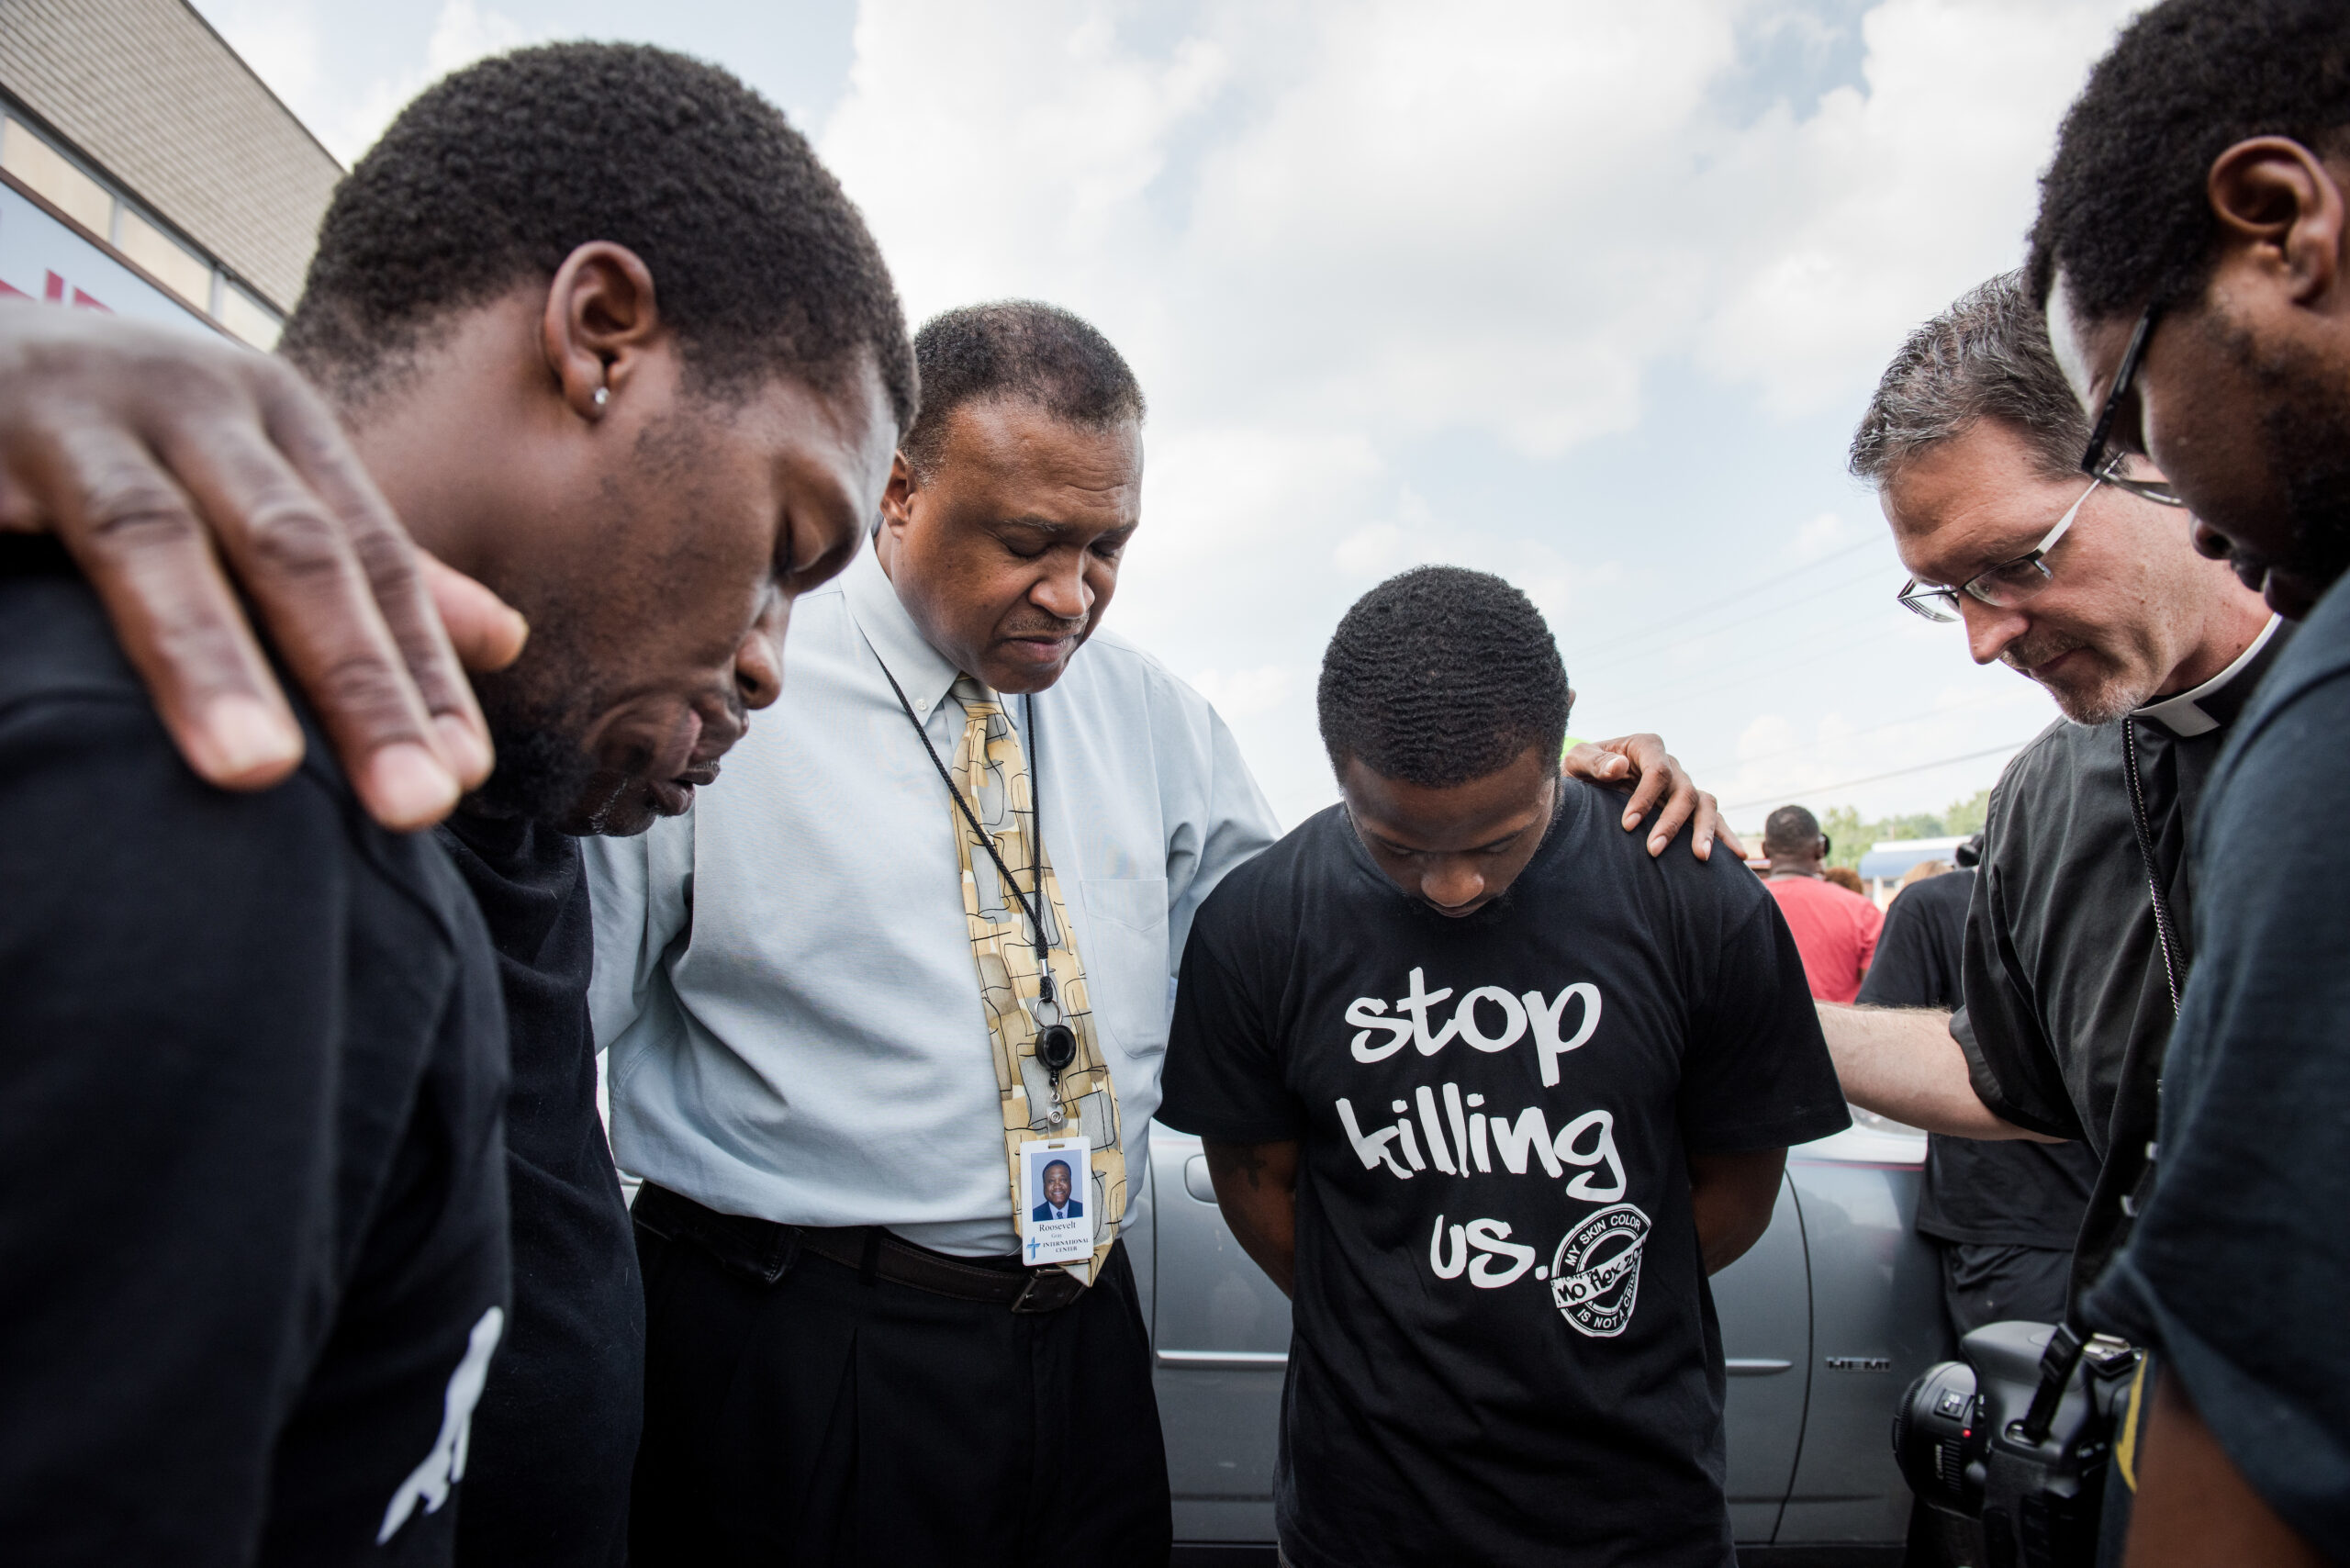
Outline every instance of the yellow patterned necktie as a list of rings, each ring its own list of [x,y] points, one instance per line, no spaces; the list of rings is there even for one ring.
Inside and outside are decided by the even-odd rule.
[[[995,1061],[1009,1177],[1007,1189],[1016,1220],[1023,1201],[1020,1146],[1033,1139],[1081,1136],[1090,1141],[1089,1213],[1096,1217],[1092,1259],[1062,1266],[1087,1283],[1106,1258],[1124,1214],[1126,1181],[1117,1102],[1091,1018],[1082,964],[1050,860],[1031,841],[1034,799],[1025,752],[997,696],[971,676],[958,676],[951,690],[968,717],[950,773],[973,814],[993,841],[997,857],[990,857],[958,805],[948,803],[957,831],[964,905]],[[1002,889],[997,857],[1045,918],[1050,971],[1061,1019],[1076,1035],[1076,1056],[1056,1080],[1037,1056],[1039,979],[1037,946],[1018,898]]]

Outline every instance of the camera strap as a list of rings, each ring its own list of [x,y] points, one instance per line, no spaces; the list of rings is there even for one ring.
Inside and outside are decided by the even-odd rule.
[[[2135,838],[2144,873],[2174,1021],[2187,975],[2187,963],[2160,871],[2141,766],[2135,715],[2121,719],[2122,761]],[[2077,1256],[2065,1317],[2052,1336],[2041,1361],[2039,1383],[2031,1405],[2017,1428],[2035,1444],[2046,1436],[2091,1334],[2078,1319],[2078,1297],[2095,1281],[2084,1277],[2083,1259]],[[2138,1169],[2128,1192],[2108,1200],[2119,1203],[2126,1221],[2133,1223],[2154,1177],[2154,1147],[2150,1143],[2142,1157],[2137,1150],[2109,1149],[2108,1159],[2137,1161]],[[2146,1067],[2134,1058],[2124,1064],[2125,1079]],[[2096,1268],[2112,1254],[2109,1248],[2089,1263]],[[2152,1090],[2158,1098],[2161,1081],[2157,1067]],[[2126,1097],[2134,1086],[2126,1080],[2119,1091]],[[2107,1199],[2109,1189],[2100,1181],[2097,1196]]]

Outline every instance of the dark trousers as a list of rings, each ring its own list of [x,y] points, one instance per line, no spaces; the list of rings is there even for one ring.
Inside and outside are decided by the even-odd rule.
[[[1171,1506],[1146,1327],[1123,1244],[1090,1291],[1057,1313],[1024,1314],[901,1285],[794,1248],[666,1238],[638,1225],[637,1237],[648,1302],[645,1419],[632,1500],[630,1539],[632,1568],[849,1568],[864,1564],[956,1563],[958,1568],[1164,1568],[1171,1552]]]
[[[2064,1317],[2073,1255],[2067,1249],[1939,1240],[1945,1306],[1957,1337],[1990,1323],[2015,1320],[2057,1323]]]

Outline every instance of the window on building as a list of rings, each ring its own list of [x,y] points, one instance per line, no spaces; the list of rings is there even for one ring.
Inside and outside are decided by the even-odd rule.
[[[276,312],[257,301],[240,287],[223,279],[219,293],[219,307],[216,318],[230,333],[252,347],[266,352],[274,349],[282,330],[282,321]]]
[[[0,123],[0,167],[102,241],[112,239],[113,196],[106,188],[21,123],[9,118]]]
[[[118,205],[114,242],[119,252],[198,310],[209,314],[212,307],[213,270],[209,263],[184,246],[126,201]]]

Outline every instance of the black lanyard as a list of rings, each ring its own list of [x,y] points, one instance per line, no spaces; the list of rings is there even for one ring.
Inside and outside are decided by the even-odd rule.
[[[1030,922],[1035,941],[1039,976],[1038,1003],[1055,1008],[1055,1021],[1040,1024],[1036,1053],[1057,1082],[1059,1072],[1074,1062],[1076,1036],[1060,1019],[1056,987],[1048,967],[1050,944],[1042,916],[1043,840],[1041,834],[1041,773],[1037,755],[1033,693],[1024,697],[1025,726],[1023,738],[1031,782],[1031,837],[1033,894],[1025,895],[936,751],[903,690],[877,652],[877,662],[955,802],[994,864],[1012,900]]]

